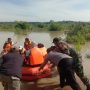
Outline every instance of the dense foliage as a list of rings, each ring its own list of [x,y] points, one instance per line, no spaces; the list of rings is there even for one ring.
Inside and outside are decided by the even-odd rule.
[[[26,30],[30,30],[31,29],[31,25],[29,23],[23,22],[16,22],[15,28],[18,29]]]
[[[58,22],[50,21],[48,30],[51,31],[60,31],[61,29],[61,27],[59,26],[61,26]]]
[[[6,31],[11,30],[17,32],[19,32],[24,31],[22,32],[28,31],[32,31],[30,30],[35,31],[65,31],[67,34],[67,38],[66,38],[69,43],[73,43],[78,45],[77,46],[78,49],[80,44],[84,44],[86,41],[90,41],[90,22],[80,22],[66,21],[62,21],[56,22],[52,20],[49,22],[23,22],[19,21],[18,23],[18,21],[12,22],[1,22],[0,25],[0,30],[4,30]]]
[[[90,41],[90,23],[79,23],[81,22],[77,23],[73,26],[72,31],[71,29],[67,35],[67,41],[71,43],[78,43],[83,44],[87,41]]]

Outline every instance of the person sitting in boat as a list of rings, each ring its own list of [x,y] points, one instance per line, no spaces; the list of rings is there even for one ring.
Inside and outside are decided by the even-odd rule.
[[[30,38],[25,38],[24,47],[26,50],[26,58],[27,60],[30,53],[30,50],[34,47],[35,47],[36,44],[31,40],[28,39]]]
[[[3,54],[7,54],[8,52],[7,48],[12,48],[12,46],[9,42],[5,42],[7,43],[4,43],[3,49],[1,53]]]
[[[19,53],[21,54],[25,54],[26,51],[24,47],[23,46],[19,46]]]
[[[45,57],[47,54],[47,50],[44,45],[45,44],[39,43],[38,42],[37,46],[40,50],[40,51],[44,58],[45,58]]]
[[[4,43],[9,43],[13,46],[14,43],[13,42],[11,38],[8,38],[6,42]]]
[[[24,66],[28,64],[28,62],[26,58],[26,51],[24,47],[23,46],[19,46],[19,52],[22,56],[24,60],[23,65]]]
[[[44,47],[44,44],[40,43],[37,44],[38,48],[40,48]]]
[[[30,39],[29,38],[25,38],[24,47],[26,50],[26,51],[29,50],[35,46],[35,43]]]
[[[10,43],[6,42],[7,43],[4,43],[3,49],[0,54],[0,58],[4,55],[8,54],[8,49],[11,49],[12,48]],[[0,62],[1,64],[1,59]]]

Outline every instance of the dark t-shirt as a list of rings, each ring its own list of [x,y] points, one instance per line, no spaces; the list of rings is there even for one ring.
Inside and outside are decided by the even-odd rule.
[[[9,54],[3,55],[2,60],[3,58],[3,60],[0,67],[0,74],[4,74],[5,75],[19,77],[20,79],[21,75],[21,70],[23,62],[23,58],[22,57],[18,52],[14,51],[12,52],[7,53]]]

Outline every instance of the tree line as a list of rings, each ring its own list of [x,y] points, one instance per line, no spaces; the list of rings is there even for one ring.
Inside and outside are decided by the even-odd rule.
[[[49,21],[51,22],[26,22],[22,21],[8,22],[0,22],[0,30],[4,30],[8,31],[9,30],[18,32],[22,31],[26,31],[24,32],[29,31],[63,31],[67,33],[67,39],[66,37],[67,42],[76,44],[80,45],[78,44],[83,44],[87,41],[90,41],[90,22],[81,22],[67,21],[58,21],[56,22],[52,20]]]

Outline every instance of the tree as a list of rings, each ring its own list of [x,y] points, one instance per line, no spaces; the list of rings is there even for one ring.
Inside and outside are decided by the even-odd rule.
[[[31,29],[31,27],[29,23],[25,22],[16,22],[15,28],[18,29],[27,30]]]
[[[50,22],[49,29],[51,31],[57,31],[61,30],[60,24],[51,20]]]

